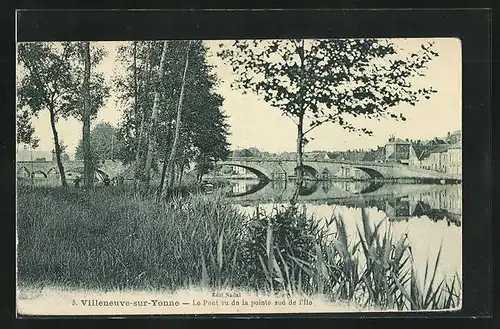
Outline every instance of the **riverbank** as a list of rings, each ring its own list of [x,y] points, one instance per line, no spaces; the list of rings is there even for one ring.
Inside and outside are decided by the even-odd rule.
[[[368,218],[364,218],[364,227],[359,230],[360,243],[345,235],[342,218],[327,219],[328,230],[313,220],[290,208],[279,209],[271,216],[257,215],[251,218],[238,211],[218,190],[211,194],[175,197],[167,201],[157,202],[152,198],[139,196],[124,187],[104,187],[85,192],[81,189],[53,187],[33,187],[20,185],[18,189],[18,278],[24,287],[67,287],[71,291],[79,290],[100,292],[121,290],[142,291],[181,291],[195,287],[204,287],[210,291],[225,289],[267,294],[284,293],[288,295],[322,296],[329,302],[357,305],[361,308],[396,309],[448,309],[460,306],[461,290],[458,278],[445,282],[424,282],[410,289],[409,284],[414,281],[409,245],[404,236],[387,236],[374,229]],[[388,264],[382,268],[375,264]]]

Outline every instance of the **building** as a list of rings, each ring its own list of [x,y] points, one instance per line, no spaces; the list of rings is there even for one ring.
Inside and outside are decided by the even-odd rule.
[[[409,160],[409,164],[416,167],[424,169],[442,172],[446,172],[446,156],[444,155],[448,150],[448,145],[436,145],[428,144],[421,149],[412,146],[413,151],[411,152],[411,156]]]
[[[461,144],[462,140],[462,131],[460,130],[458,130],[447,134],[446,142],[449,144]]]
[[[462,150],[461,145],[460,143],[456,143],[452,145],[451,144],[446,154],[447,158],[446,159],[447,166],[446,170],[448,170],[446,172],[454,174],[461,176],[462,174]]]
[[[405,164],[409,164],[410,154],[410,149],[411,143],[407,140],[403,140],[399,138],[395,138],[394,136],[391,136],[388,142],[385,147],[385,162],[396,162]]]
[[[424,145],[411,145],[409,164],[412,166],[424,169],[453,174],[459,177],[462,175],[462,153],[461,144],[457,143],[450,145],[445,142],[444,143],[440,140],[433,140]]]

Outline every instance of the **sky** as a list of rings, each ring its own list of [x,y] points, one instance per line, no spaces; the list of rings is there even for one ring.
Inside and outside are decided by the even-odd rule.
[[[351,133],[334,124],[325,124],[312,131],[309,136],[310,141],[305,151],[322,150],[331,151],[353,149],[371,149],[385,144],[391,135],[402,138],[417,139],[427,139],[444,136],[449,132],[461,129],[461,74],[461,44],[459,39],[451,38],[425,39],[396,39],[395,43],[406,50],[417,49],[423,42],[434,41],[434,48],[440,55],[428,64],[426,76],[416,83],[425,86],[431,86],[439,92],[420,102],[416,106],[404,105],[397,106],[393,110],[403,113],[408,120],[399,122],[393,119],[371,120],[362,119],[350,122],[371,129],[374,134],[370,136]],[[280,110],[270,106],[256,95],[252,94],[243,95],[240,90],[233,90],[230,85],[234,78],[231,68],[215,55],[220,41],[206,41],[209,51],[209,63],[213,65],[216,73],[222,81],[217,90],[225,98],[223,110],[227,116],[231,134],[228,138],[232,149],[255,147],[263,151],[273,152],[294,151],[296,146],[296,126],[289,118],[282,115]],[[70,154],[74,154],[82,133],[82,124],[74,119],[57,121],[57,129]],[[40,139],[39,150],[48,151],[54,149],[48,113],[44,111],[33,122],[35,133]],[[109,122],[116,127],[123,113],[112,90],[111,96],[92,123]],[[115,61],[119,42],[97,42],[104,47],[109,54],[96,69],[104,73],[109,82],[119,68]]]

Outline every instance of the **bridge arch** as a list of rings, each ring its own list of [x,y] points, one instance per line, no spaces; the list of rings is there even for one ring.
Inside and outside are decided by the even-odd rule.
[[[47,178],[48,177],[46,173],[41,170],[36,170],[32,172],[33,178],[35,174],[41,174],[45,177],[43,178]]]
[[[308,165],[302,165],[303,173],[306,178],[308,176],[313,178],[316,179],[318,175],[318,171],[314,168]],[[300,167],[297,166],[294,170],[295,172],[296,175]]]
[[[236,163],[223,163],[219,165],[227,166],[231,166],[240,167],[245,169],[256,175],[259,180],[266,181],[270,181],[270,178],[265,174],[261,171],[257,169],[247,165],[244,165]]]
[[[374,169],[366,167],[355,166],[354,168],[356,168],[364,172],[370,176],[370,178],[384,178],[384,176],[378,171]]]
[[[58,168],[54,167],[50,168],[47,172],[47,176],[48,175],[52,173],[54,175],[58,175],[59,173],[59,172]]]
[[[27,168],[23,166],[21,167],[17,170],[17,174],[19,175],[21,174],[28,177],[32,174],[30,172]]]

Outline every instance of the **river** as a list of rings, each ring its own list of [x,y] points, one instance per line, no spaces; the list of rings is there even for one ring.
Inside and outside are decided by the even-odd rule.
[[[419,276],[422,277],[428,259],[429,267],[433,268],[436,257],[441,245],[441,257],[437,272],[437,279],[462,273],[462,188],[460,184],[447,185],[401,184],[379,183],[364,181],[347,181],[307,181],[299,196],[299,202],[306,210],[307,214],[318,219],[329,219],[332,215],[343,216],[348,236],[353,240],[358,238],[357,226],[362,227],[361,208],[365,208],[372,225],[385,221],[391,225],[396,234],[407,233],[417,269],[421,269]],[[247,214],[254,214],[257,208],[262,212],[272,212],[276,205],[285,204],[293,192],[293,182],[273,181],[267,183],[254,180],[231,180],[226,192],[231,201]]]

